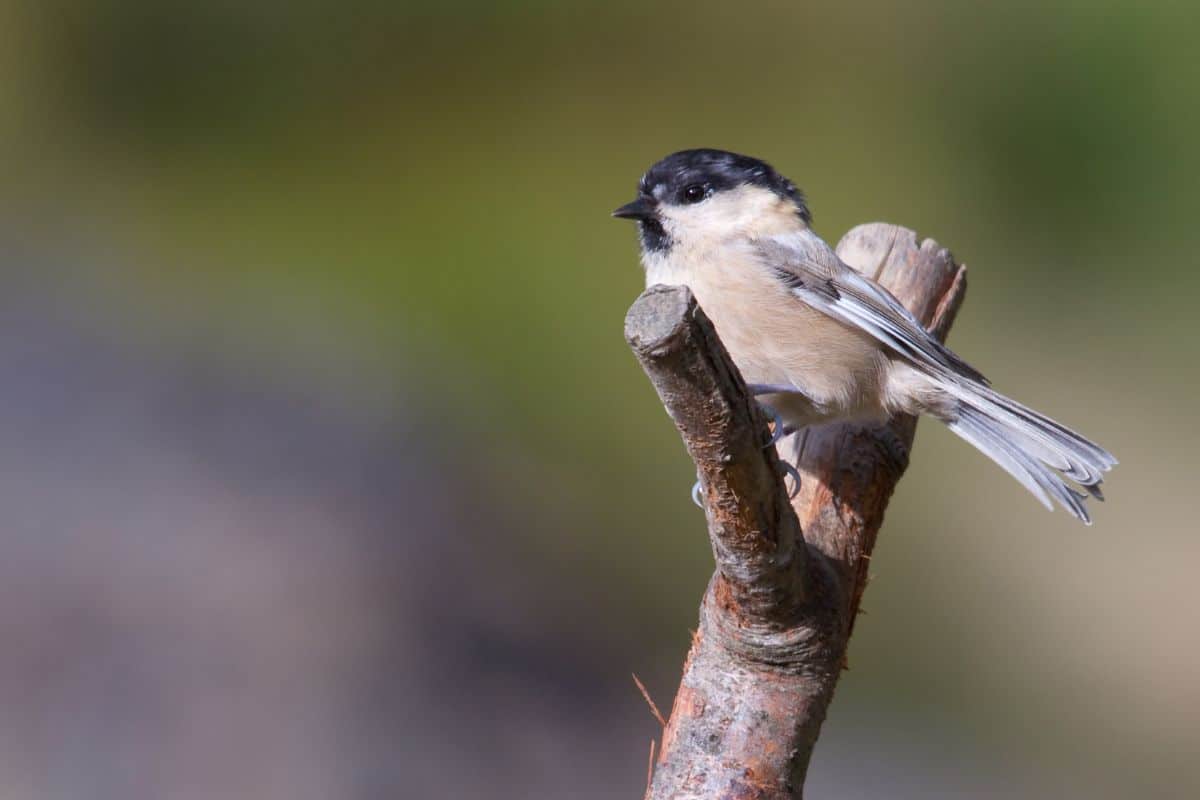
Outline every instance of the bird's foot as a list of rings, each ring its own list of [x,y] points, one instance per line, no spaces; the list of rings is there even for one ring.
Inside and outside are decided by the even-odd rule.
[[[767,404],[760,401],[759,405],[763,412],[771,418],[771,436],[764,448],[772,446],[785,437],[795,432],[798,427],[785,424],[779,411]],[[747,387],[751,395],[755,397],[766,394],[800,394],[795,387],[789,385],[775,384],[766,384],[750,383]]]

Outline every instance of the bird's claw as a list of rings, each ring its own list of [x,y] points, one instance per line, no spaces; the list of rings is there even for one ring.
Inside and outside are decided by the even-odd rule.
[[[769,448],[787,436],[795,432],[795,428],[785,424],[780,413],[773,407],[763,403],[759,403],[760,407],[764,413],[768,415],[771,419],[771,436],[762,449]]]
[[[797,427],[784,425],[781,414],[773,407],[765,403],[759,402],[760,407],[772,420],[772,434],[764,449],[775,444],[783,438],[795,432]],[[747,388],[751,396],[756,397],[767,394],[795,395],[802,394],[794,386],[781,384],[749,383]]]
[[[789,499],[794,498],[798,493],[801,487],[801,478],[800,473],[797,467],[786,461],[780,461],[785,473],[785,478],[788,476],[792,477],[794,483],[794,487],[788,494]]]

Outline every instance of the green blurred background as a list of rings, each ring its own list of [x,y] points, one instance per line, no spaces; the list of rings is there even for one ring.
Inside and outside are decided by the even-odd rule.
[[[712,563],[679,440],[620,336],[623,313],[643,285],[632,228],[609,218],[650,162],[675,149],[710,145],[764,157],[803,187],[830,243],[860,221],[894,221],[936,238],[970,266],[970,290],[951,343],[1005,391],[1091,435],[1122,459],[1091,530],[1042,509],[1014,482],[944,430],[922,424],[911,467],[890,508],[844,678],[811,769],[812,797],[1195,797],[1200,790],[1200,595],[1193,577],[1200,547],[1193,507],[1199,346],[1196,334],[1200,5],[1181,2],[854,3],[412,2],[206,2],[0,1],[0,270],[0,425],[6,534],[0,542],[0,700],[8,710],[0,744],[3,797],[638,797],[655,724],[627,675],[635,670],[667,707]]]

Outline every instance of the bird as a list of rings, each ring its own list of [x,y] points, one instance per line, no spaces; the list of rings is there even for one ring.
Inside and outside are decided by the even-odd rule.
[[[672,153],[652,165],[639,180],[636,199],[612,211],[614,217],[637,221],[646,285],[688,286],[753,393],[777,420],[775,436],[831,422],[878,423],[900,414],[925,414],[940,421],[1015,478],[1047,508],[1053,510],[1052,499],[1085,524],[1092,524],[1084,500],[1102,500],[1102,477],[1118,462],[1109,452],[1086,437],[994,390],[982,373],[935,338],[887,289],[846,264],[812,228],[812,217],[805,194],[764,160],[719,149],[690,149]]]

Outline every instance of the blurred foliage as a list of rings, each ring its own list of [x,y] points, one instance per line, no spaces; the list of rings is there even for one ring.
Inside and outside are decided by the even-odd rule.
[[[956,249],[972,267],[972,290],[953,341],[1003,387],[1093,433],[1127,461],[1112,493],[1135,519],[1128,455],[1190,464],[1168,420],[1183,419],[1196,381],[1195,291],[1200,64],[1192,42],[1200,6],[1179,2],[858,3],[582,2],[335,2],[331,0],[183,3],[46,0],[0,5],[0,132],[8,155],[0,206],[9,233],[92,253],[96,269],[60,278],[128,335],[204,348],[274,370],[379,378],[369,402],[387,405],[389,390],[415,397],[432,423],[475,440],[492,482],[480,500],[530,508],[530,548],[631,587],[612,602],[664,637],[664,652],[675,658],[711,562],[696,538],[700,518],[686,501],[690,470],[677,440],[620,338],[621,315],[642,284],[631,229],[608,218],[652,160],[680,147],[719,146],[766,157],[807,190],[821,232],[832,241],[856,222],[883,219],[907,225]],[[867,598],[904,595],[942,549],[948,521],[938,465],[962,464],[999,493],[984,510],[1020,503],[1021,525],[1088,547],[1058,514],[1044,521],[1032,502],[926,425],[881,553],[899,577]],[[968,677],[925,672],[929,662],[869,638],[859,648],[903,674],[921,674],[961,699],[974,693]],[[979,640],[966,611],[929,635]],[[901,602],[933,615],[947,611],[927,585]],[[1146,408],[1161,416],[1162,454],[1134,421]],[[1164,511],[1161,525],[1177,530],[1188,517]],[[889,694],[886,674],[861,691]],[[960,477],[951,487],[985,496]]]

